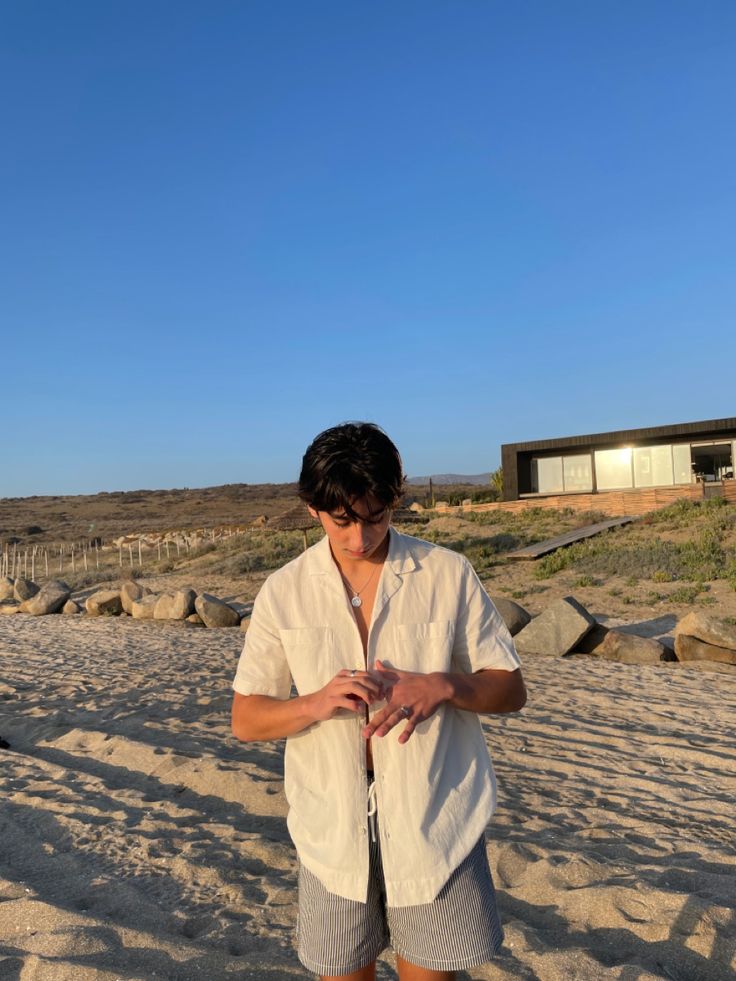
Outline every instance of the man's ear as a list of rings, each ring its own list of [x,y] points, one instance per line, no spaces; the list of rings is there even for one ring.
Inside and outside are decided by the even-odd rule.
[[[319,520],[317,510],[312,507],[313,506],[307,505],[307,509],[311,517],[315,518],[315,519]]]

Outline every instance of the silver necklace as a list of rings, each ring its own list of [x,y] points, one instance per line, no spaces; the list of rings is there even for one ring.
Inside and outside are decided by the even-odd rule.
[[[360,594],[365,590],[372,580],[378,567],[377,564],[369,578],[360,590],[355,590],[345,576],[341,570],[341,575],[345,584],[353,594],[353,595],[350,601],[352,606],[355,608],[362,606],[362,600]]]

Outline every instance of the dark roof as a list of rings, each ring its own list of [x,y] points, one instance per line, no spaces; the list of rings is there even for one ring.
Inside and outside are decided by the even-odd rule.
[[[608,432],[505,444],[501,448],[518,452],[549,450],[566,447],[576,447],[624,443],[632,441],[645,441],[672,438],[690,439],[702,437],[706,438],[736,434],[736,418],[722,419]]]

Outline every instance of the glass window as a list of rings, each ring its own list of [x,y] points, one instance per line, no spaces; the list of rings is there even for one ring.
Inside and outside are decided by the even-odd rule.
[[[546,458],[532,458],[532,489],[533,493],[560,493],[564,492],[562,457],[548,457]]]
[[[629,488],[633,487],[632,465],[632,450],[628,447],[615,449],[595,451],[595,462],[597,489],[602,490]]]
[[[672,448],[673,453],[674,475],[674,484],[688,484],[692,482],[692,475],[691,454],[689,444],[675,444]]]
[[[668,445],[659,446],[639,447],[635,448],[633,452],[635,487],[666,486],[673,484],[672,446]]]
[[[577,491],[592,491],[592,462],[590,454],[563,457],[564,488],[566,492]]]

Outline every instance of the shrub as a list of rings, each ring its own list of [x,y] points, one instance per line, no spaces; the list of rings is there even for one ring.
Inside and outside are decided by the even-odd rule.
[[[696,585],[682,586],[670,594],[668,598],[671,602],[681,604],[692,604],[697,598],[702,589]]]

